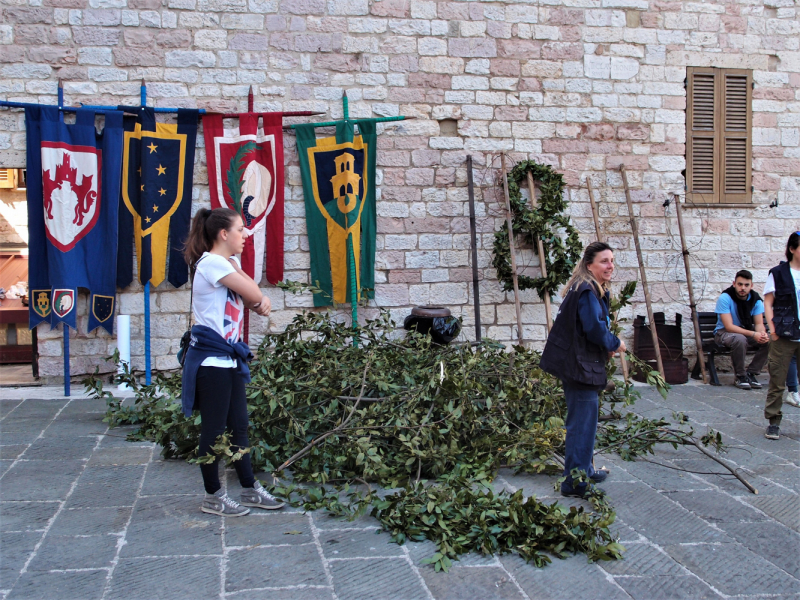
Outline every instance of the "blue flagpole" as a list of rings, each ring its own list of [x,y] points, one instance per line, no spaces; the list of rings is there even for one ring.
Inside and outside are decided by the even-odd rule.
[[[70,357],[69,334],[69,328],[66,322],[62,322],[64,335],[63,339],[64,359],[64,395],[69,398],[71,390],[70,379],[71,379],[70,372]]]
[[[351,317],[353,331],[358,328],[358,300],[359,294],[356,271],[354,253],[354,245],[353,232],[347,233],[346,246],[350,285]],[[345,91],[343,94],[343,120],[349,121],[349,101]],[[358,337],[354,333],[353,340],[353,346],[358,348]],[[346,233],[349,229],[348,216],[345,212],[345,225]]]
[[[64,379],[64,395],[69,398],[71,394],[70,358],[69,328],[65,321],[63,323],[63,329]],[[61,78],[59,78],[57,88],[58,105],[59,109],[63,107],[64,102],[63,95],[63,84]],[[63,114],[61,114],[60,117],[63,123]]]
[[[145,331],[145,370],[146,384],[151,385],[151,340],[150,317],[150,283],[148,279],[144,286],[144,309]],[[140,90],[140,101],[141,107],[146,107],[147,94],[145,80],[142,78]]]

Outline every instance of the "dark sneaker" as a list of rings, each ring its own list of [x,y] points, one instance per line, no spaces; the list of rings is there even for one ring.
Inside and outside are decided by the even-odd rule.
[[[584,484],[577,487],[568,487],[562,486],[560,494],[564,497],[573,497],[584,498],[588,493],[593,492],[603,495],[605,494],[604,490],[594,485],[590,485]]]
[[[734,385],[739,389],[748,390],[752,389],[750,381],[747,375],[737,376],[736,381]]]
[[[280,501],[266,491],[257,479],[253,488],[246,488],[242,491],[240,500],[241,505],[260,508],[268,510],[275,510],[284,507],[285,503]]]
[[[756,379],[756,375],[748,372],[747,374],[747,378],[750,385],[751,389],[762,389],[763,385]]]
[[[778,440],[780,435],[780,431],[779,426],[775,425],[769,425],[765,433],[765,438],[773,440]]]
[[[247,515],[250,511],[249,509],[244,507],[229,497],[220,489],[214,494],[210,494],[206,493],[201,509],[202,512],[221,516],[236,517]]]
[[[607,479],[609,472],[606,468],[602,468],[594,471],[590,476],[591,481],[595,483],[602,483]]]

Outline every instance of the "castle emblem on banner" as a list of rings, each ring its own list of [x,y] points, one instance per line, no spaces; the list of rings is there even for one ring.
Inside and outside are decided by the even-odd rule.
[[[100,173],[101,163],[99,150],[92,147],[71,145],[59,142],[42,142],[41,150],[44,215],[47,237],[54,246],[63,252],[71,250],[94,226],[100,211]]]
[[[306,210],[306,219],[311,257],[311,282],[321,290],[314,295],[314,306],[323,306],[372,297],[374,286],[374,268],[376,221],[375,206],[375,163],[376,133],[374,123],[358,122],[359,135],[354,135],[345,125],[337,126],[337,136],[317,138],[312,125],[296,125],[298,149]]]

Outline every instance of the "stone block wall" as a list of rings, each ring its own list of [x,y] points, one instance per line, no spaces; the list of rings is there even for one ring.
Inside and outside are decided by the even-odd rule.
[[[342,117],[341,95],[347,92],[352,117],[407,115],[416,119],[382,126],[378,157],[378,227],[375,307],[388,307],[400,321],[415,304],[442,303],[464,318],[466,336],[474,336],[465,157],[474,156],[479,239],[480,300],[483,334],[506,342],[515,339],[513,296],[501,290],[491,263],[492,238],[504,217],[502,193],[495,185],[502,151],[513,161],[531,159],[551,165],[566,176],[572,220],[587,242],[595,238],[585,181],[590,176],[598,192],[603,231],[617,251],[618,281],[637,279],[637,267],[618,166],[627,166],[655,310],[689,315],[673,205],[664,209],[664,201],[684,192],[686,66],[709,66],[753,69],[753,204],[739,207],[686,207],[685,216],[701,309],[712,310],[716,297],[740,268],[752,268],[758,288],[781,257],[788,233],[800,228],[800,17],[794,0],[558,0],[522,2],[399,0],[5,0],[0,27],[0,98],[54,104],[58,77],[63,79],[67,104],[138,104],[140,79],[147,80],[149,100],[157,106],[195,106],[224,111],[245,110],[249,85],[254,87],[257,110],[320,110],[326,120]],[[293,135],[286,133],[286,271],[288,279],[308,281],[309,262],[301,184]],[[190,294],[164,284],[152,293],[153,365],[159,369],[174,368],[178,340],[185,326]],[[72,344],[72,373],[90,372],[115,345],[104,333],[85,333],[85,316]],[[267,287],[275,309],[269,322],[253,318],[253,338],[283,327],[297,312],[311,306],[310,298]],[[24,166],[23,115],[3,110],[0,114],[0,162],[5,166]],[[119,293],[119,310],[132,316],[134,365],[143,366],[142,290],[137,285]],[[540,348],[546,335],[544,307],[534,292],[522,292],[524,336]],[[41,373],[55,377],[61,372],[61,334],[40,331]],[[194,209],[209,204],[204,148],[198,148],[195,170]],[[520,249],[521,268],[538,273],[538,260],[530,249]],[[641,289],[626,316],[645,313]],[[690,353],[691,330],[688,324],[684,337]],[[86,315],[86,298],[81,299],[79,314]]]

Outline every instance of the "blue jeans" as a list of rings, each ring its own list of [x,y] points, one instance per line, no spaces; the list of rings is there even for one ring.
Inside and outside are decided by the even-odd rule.
[[[786,386],[790,392],[798,392],[798,374],[797,359],[793,356],[790,363],[786,381]]]
[[[573,490],[571,474],[572,469],[582,469],[588,477],[593,474],[592,462],[598,419],[599,404],[597,390],[582,389],[566,381],[563,384],[567,408],[565,452],[565,467],[564,474],[567,479],[561,486],[562,491],[569,492]],[[578,489],[585,488],[586,484],[580,484],[574,487]]]

